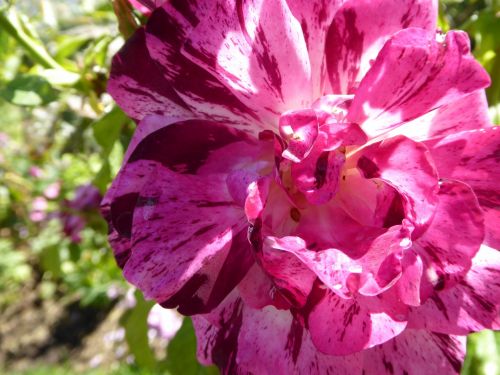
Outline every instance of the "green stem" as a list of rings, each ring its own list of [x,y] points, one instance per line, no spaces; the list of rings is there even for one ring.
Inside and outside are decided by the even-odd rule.
[[[11,9],[0,11],[0,27],[16,40],[25,50],[33,60],[48,69],[59,69],[64,70],[64,68],[53,59],[44,47],[25,32],[20,22],[18,14],[11,8]]]

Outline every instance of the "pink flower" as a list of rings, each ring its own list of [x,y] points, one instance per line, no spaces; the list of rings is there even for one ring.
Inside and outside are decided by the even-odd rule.
[[[226,374],[458,374],[465,354],[465,334],[487,328],[499,328],[500,275],[499,190],[499,131],[488,122],[484,90],[490,78],[470,54],[468,36],[462,32],[436,33],[436,5],[434,1],[367,1],[326,2],[318,0],[192,1],[167,3],[153,12],[145,28],[139,30],[115,57],[108,89],[118,103],[139,125],[127,151],[123,165],[101,205],[110,227],[110,242],[126,278],[161,305],[192,316],[198,337],[198,357],[203,364],[214,363]]]
[[[61,187],[61,183],[58,181],[55,182],[50,184],[45,188],[43,194],[44,192],[45,197],[49,199],[54,199],[58,197],[60,193]]]
[[[29,175],[34,178],[37,179],[41,178],[42,177],[44,173],[42,169],[36,166],[31,166],[29,169]]]
[[[43,221],[47,218],[48,204],[46,197],[38,196],[33,199],[32,204],[32,205],[29,216],[31,221],[35,222],[39,222]]]
[[[176,334],[180,328],[182,324],[182,316],[181,316],[173,310],[168,310],[163,308],[159,305],[155,304],[151,309],[148,314],[147,322],[150,330],[155,333],[155,337],[159,337],[166,343],[170,342]]]

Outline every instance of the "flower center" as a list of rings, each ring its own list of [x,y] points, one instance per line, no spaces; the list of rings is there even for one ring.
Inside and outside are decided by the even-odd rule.
[[[279,172],[282,184],[294,201],[300,206],[303,205],[299,196],[303,196],[308,203],[314,205],[320,205],[328,203],[336,194],[339,188],[341,175],[346,161],[346,147],[365,144],[367,138],[358,125],[345,121],[351,98],[350,96],[339,96],[329,95],[320,98],[313,104],[312,108],[285,112],[281,117],[279,123],[279,132],[284,144],[284,149],[278,157],[282,158],[279,168]]]

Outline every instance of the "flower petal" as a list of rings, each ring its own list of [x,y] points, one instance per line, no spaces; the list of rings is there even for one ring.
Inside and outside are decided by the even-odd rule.
[[[372,61],[377,55],[388,38],[398,31],[410,27],[419,27],[434,32],[437,15],[437,2],[432,0],[421,0],[417,1],[409,0],[372,1],[368,0],[347,1],[338,13],[337,12],[328,32],[326,43],[326,53],[328,73],[334,94],[350,94],[354,92],[362,78],[370,68]]]
[[[142,120],[145,116],[155,114],[165,114],[187,118],[194,118],[193,114],[183,101],[163,77],[158,66],[151,57],[146,47],[144,29],[139,29],[127,42],[124,46],[113,58],[107,90],[127,115],[136,120]]]
[[[297,189],[303,193],[309,203],[316,205],[324,204],[331,200],[338,191],[340,174],[345,161],[345,154],[334,151],[324,151],[322,146],[316,145],[310,155],[301,162],[292,164],[291,169],[292,178]],[[321,137],[321,144],[325,146],[325,137]]]
[[[400,334],[405,328],[407,323],[405,319],[405,306],[391,300],[392,297],[381,295],[377,299],[371,298],[344,299],[331,292],[327,291],[321,300],[312,310],[308,318],[308,326],[314,343],[318,350],[326,354],[335,355],[348,355],[385,342]]]
[[[365,362],[364,367],[364,373],[368,375],[391,374],[428,375],[459,375],[465,355],[466,343],[466,338],[459,336],[452,336],[420,330],[414,330],[408,329],[391,341],[366,351],[364,357]]]
[[[243,277],[254,261],[247,238],[247,222],[243,208],[234,201],[227,188],[227,176],[232,170],[240,168],[238,163],[252,161],[261,150],[240,133],[215,123],[196,121],[186,121],[167,126],[149,134],[141,141],[133,141],[136,145],[105,200],[112,238],[118,260],[124,268],[124,273],[129,281],[141,288],[145,295],[169,307],[180,306],[181,313],[190,314],[206,311],[217,305]],[[226,155],[229,149],[232,159],[228,159]],[[143,133],[138,132],[136,137],[142,137]]]
[[[418,234],[430,221],[437,203],[438,179],[437,172],[431,159],[427,148],[421,143],[415,142],[403,136],[397,136],[371,145],[361,150],[358,159],[357,166],[367,179],[381,179],[394,187],[403,196],[406,216],[415,226]]]
[[[282,114],[279,121],[279,129],[282,139],[287,142],[287,147],[283,153],[283,157],[288,159],[297,163],[301,161],[309,155],[318,136],[319,128],[318,119],[314,110],[310,109],[304,109],[306,110],[288,111]]]
[[[264,241],[262,253],[258,254],[259,262],[264,270],[271,278],[279,293],[295,307],[301,307],[306,303],[308,296],[312,289],[316,276],[308,267],[291,252],[283,251],[273,246],[277,239],[268,237]],[[302,245],[294,243],[290,246]]]
[[[354,220],[363,225],[382,228],[390,228],[391,226],[401,224],[405,217],[404,202],[402,195],[392,186],[388,183],[382,180],[376,179],[371,179],[367,180],[356,168],[345,168],[343,172],[339,190],[336,196],[336,200],[345,212],[349,214]]]
[[[424,141],[436,137],[441,137],[449,135],[453,135],[462,131],[491,128],[491,122],[488,112],[488,104],[484,90],[477,90],[470,94],[444,105],[429,112],[396,128],[386,136],[389,137],[398,134],[404,135],[416,141]]]
[[[166,82],[198,117],[203,117],[222,122],[245,131],[256,133],[265,127],[254,112],[235,97],[232,92],[208,72],[182,55],[181,50],[189,34],[193,28],[188,19],[175,8],[176,4],[167,4],[155,11],[146,25],[145,41],[150,55],[158,65],[159,70]]]
[[[440,175],[444,178],[453,178],[464,182],[472,187],[485,214],[486,238],[486,243],[495,248],[500,249],[500,188],[498,184],[500,180],[500,127],[491,127],[482,130],[468,131],[430,140],[426,142],[436,162],[436,166]]]
[[[302,374],[320,375],[327,373],[333,373],[337,375],[361,375],[363,359],[361,354],[344,357],[327,356],[318,351],[312,342],[307,329],[286,310],[278,310],[271,306],[256,310],[245,305],[237,295],[233,293],[213,313],[192,317],[198,339],[198,358],[202,363],[207,364],[215,363],[220,369],[222,374],[291,374],[295,375]]]
[[[406,251],[401,262],[402,272],[401,276],[396,285],[400,299],[404,303],[410,306],[417,306],[421,305],[420,291],[420,287],[424,269],[423,262],[420,256],[413,251]]]
[[[412,309],[409,316],[409,323],[411,327],[425,329],[439,332],[463,335],[484,329],[500,329],[500,252],[487,246],[483,245],[472,261],[472,267],[463,280],[454,287],[440,291],[427,301],[422,306]]]
[[[276,129],[279,114],[291,108],[304,108],[311,104],[312,96],[311,73],[307,49],[299,22],[294,18],[284,0],[270,2],[261,0],[253,2],[247,1],[238,2],[218,0],[218,1],[198,3],[198,7],[205,15],[191,34],[182,52],[185,56],[208,71],[227,86],[244,104],[256,111],[257,115],[269,124],[272,128]]]
[[[490,80],[486,72],[470,53],[469,40],[466,33],[459,31],[450,31],[442,42],[438,41],[440,37],[421,29],[411,28],[399,32],[389,40],[379,54],[375,62],[360,84],[349,111],[348,120],[362,125],[363,130],[372,138],[392,129],[404,122],[413,119],[441,106],[454,101],[466,95],[489,85]]]
[[[290,230],[286,231],[274,231],[273,234],[283,237],[289,235],[297,236],[303,239],[307,245],[306,247],[311,250],[338,249],[352,259],[356,259],[364,255],[368,251],[369,245],[376,237],[387,231],[385,228],[375,227],[362,225],[351,217],[341,208],[333,203],[327,205],[317,206],[311,205],[305,209],[299,209],[300,219],[296,226]],[[332,228],[343,228],[340,230],[332,230]]]
[[[307,287],[301,289],[309,292],[314,278],[310,278],[304,270],[306,267],[316,275],[326,287],[342,298],[350,298],[357,293],[367,296],[378,295],[391,287],[401,275],[401,263],[402,251],[408,247],[410,232],[402,226],[393,226],[388,231],[377,236],[369,235],[363,249],[365,253],[361,257],[351,258],[341,251],[336,249],[319,249],[309,250],[304,240],[299,237],[290,236],[279,238],[268,236],[264,242],[264,247],[269,253],[271,248],[277,252],[292,253],[302,264],[294,262],[296,273],[301,273],[302,277],[295,277],[306,283]],[[371,228],[363,228],[368,232]],[[300,284],[296,281],[290,284]]]
[[[471,188],[460,182],[449,180],[445,180],[440,183],[439,200],[431,225],[413,244],[412,250],[418,253],[424,262],[425,270],[423,280],[431,290],[423,290],[421,296],[425,299],[433,290],[441,290],[451,287],[465,275],[471,266],[471,260],[479,249],[484,237],[484,219],[476,198]]]
[[[329,90],[329,83],[327,75],[326,66],[325,44],[328,31],[334,16],[345,0],[323,1],[325,0],[286,0],[293,15],[300,23],[308,51],[309,58],[311,66],[313,90],[313,97],[319,97]]]

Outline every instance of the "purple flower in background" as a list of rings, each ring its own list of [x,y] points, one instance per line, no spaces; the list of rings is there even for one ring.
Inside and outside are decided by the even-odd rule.
[[[146,26],[138,30],[114,58],[108,90],[125,112],[140,123],[125,155],[124,165],[103,200],[102,210],[110,226],[110,241],[124,276],[150,299],[192,317],[198,338],[198,359],[205,364],[215,363],[224,374],[459,374],[465,351],[465,335],[482,329],[499,327],[500,275],[499,190],[499,132],[488,120],[484,90],[490,79],[470,53],[468,36],[462,32],[436,33],[436,1],[330,1],[313,0],[197,1],[171,1],[153,11]]]
[[[87,211],[94,210],[99,207],[102,197],[97,187],[91,184],[85,184],[87,185],[82,185],[76,188],[74,198],[68,201],[67,206],[72,209],[78,211]]]
[[[73,243],[79,243],[81,240],[80,232],[84,229],[87,222],[87,216],[98,209],[101,201],[102,197],[98,189],[93,185],[87,184],[77,187],[74,198],[70,200],[65,200],[62,204],[62,209],[59,216],[63,226],[63,232]]]

